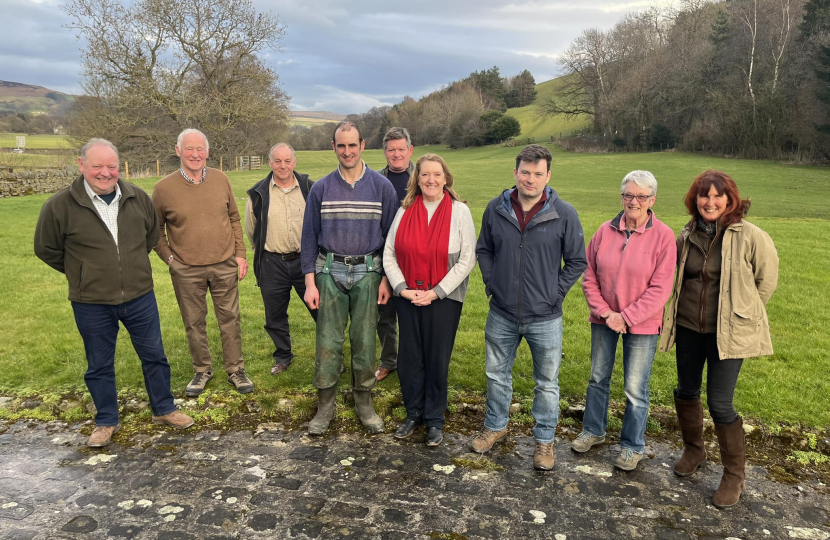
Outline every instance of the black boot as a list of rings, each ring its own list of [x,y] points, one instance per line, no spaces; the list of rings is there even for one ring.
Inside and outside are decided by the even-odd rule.
[[[398,428],[394,434],[394,437],[398,439],[406,439],[413,433],[415,429],[423,423],[422,418],[417,418],[413,419],[408,417]]]

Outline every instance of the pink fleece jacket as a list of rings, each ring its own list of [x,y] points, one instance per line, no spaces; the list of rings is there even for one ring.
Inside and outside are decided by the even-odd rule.
[[[594,235],[587,247],[588,266],[583,277],[582,286],[590,311],[589,322],[601,324],[606,322],[599,316],[609,311],[621,313],[628,327],[627,331],[634,334],[659,334],[662,329],[663,309],[671,293],[676,266],[676,245],[673,230],[659,221],[651,211],[647,223],[635,230],[629,239],[621,226],[623,211],[612,220],[603,224]]]

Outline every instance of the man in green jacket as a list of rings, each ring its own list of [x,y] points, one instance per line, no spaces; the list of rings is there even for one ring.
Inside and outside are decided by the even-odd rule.
[[[81,176],[68,187],[52,196],[43,206],[36,227],[34,242],[34,253],[48,265],[66,276],[77,327],[83,340],[88,364],[85,380],[96,408],[96,426],[87,444],[92,447],[105,447],[120,427],[114,363],[119,321],[126,328],[141,362],[154,423],[165,424],[180,429],[190,428],[194,420],[176,409],[170,387],[170,368],[162,343],[158,311],[153,289],[152,271],[148,256],[159,236],[158,219],[150,197],[137,186],[119,180],[119,155],[114,145],[103,139],[92,139],[82,147],[78,162]]]

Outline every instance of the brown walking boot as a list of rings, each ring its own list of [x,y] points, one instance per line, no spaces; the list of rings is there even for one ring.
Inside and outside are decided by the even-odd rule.
[[[495,443],[508,435],[507,429],[500,431],[492,431],[486,428],[485,428],[471,441],[471,449],[477,453],[485,453],[489,451]]]
[[[165,415],[152,417],[152,422],[156,424],[161,424],[176,428],[177,429],[186,429],[190,427],[194,424],[194,420],[189,416],[177,410]]]
[[[713,504],[719,508],[728,508],[738,503],[745,486],[745,464],[746,460],[745,441],[742,419],[740,417],[731,424],[721,424],[715,423],[715,428],[720,448],[721,459],[724,469],[721,482],[712,499]]]
[[[110,444],[112,436],[120,430],[120,423],[113,426],[96,426],[91,435],[88,442],[88,447],[97,448],[104,447]]]
[[[538,470],[543,470],[548,471],[553,469],[555,463],[554,442],[546,443],[542,443],[536,440],[535,444],[534,461],[534,468]]]
[[[682,456],[674,465],[673,469],[676,476],[686,477],[691,475],[706,462],[707,456],[703,436],[703,410],[700,398],[693,400],[682,400],[675,397],[675,405],[680,428],[685,449]]]

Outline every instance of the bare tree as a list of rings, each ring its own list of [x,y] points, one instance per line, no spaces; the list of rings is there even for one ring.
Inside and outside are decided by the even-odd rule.
[[[276,16],[257,12],[250,0],[204,0],[194,3],[178,3],[161,0],[138,0],[126,8],[117,0],[72,0],[63,8],[74,21],[67,26],[84,38],[82,84],[86,97],[79,100],[73,113],[71,134],[82,139],[94,135],[109,137],[128,154],[170,155],[172,136],[184,127],[198,127],[206,133],[215,152],[263,151],[271,141],[266,139],[286,127],[286,97],[279,87],[277,74],[262,63],[258,55],[268,51],[279,52],[285,29]],[[255,141],[240,137],[256,131],[252,126],[260,128]]]

